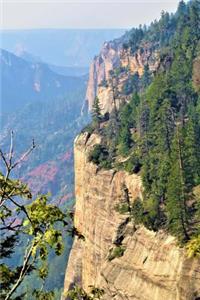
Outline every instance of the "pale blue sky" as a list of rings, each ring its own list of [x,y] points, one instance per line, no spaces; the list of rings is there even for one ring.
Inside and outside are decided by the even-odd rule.
[[[107,1],[103,0],[95,1],[87,1],[81,0],[77,1],[49,0],[23,0],[19,1],[15,0],[1,0],[1,25],[2,29],[15,29],[38,28],[129,28],[144,23],[148,24],[153,20],[159,17],[162,10],[173,12],[175,11],[179,1],[175,0],[163,0],[165,1],[149,0],[142,1],[128,0],[123,1],[115,0],[111,0]]]

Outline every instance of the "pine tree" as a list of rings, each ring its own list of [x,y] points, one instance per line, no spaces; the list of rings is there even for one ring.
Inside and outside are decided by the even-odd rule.
[[[198,155],[199,149],[197,146],[196,142],[195,131],[193,121],[192,119],[189,119],[185,125],[185,126],[183,130],[184,137],[183,144],[184,149],[183,154],[184,165],[185,183],[185,187],[187,188],[188,192],[192,192],[192,188],[198,183],[198,172],[199,174],[198,165],[199,167],[198,160]]]
[[[144,88],[146,88],[151,82],[151,74],[149,69],[149,65],[147,63],[144,67],[144,72],[142,76],[142,83]]]
[[[132,84],[134,93],[138,93],[139,91],[140,86],[139,85],[140,82],[138,81],[140,81],[139,74],[137,71],[133,76],[132,79]]]
[[[118,148],[119,153],[124,156],[128,155],[130,149],[131,143],[132,142],[130,130],[128,124],[126,126],[122,127],[121,131],[120,132]]]
[[[109,153],[109,158],[112,160],[115,155],[116,151],[117,144],[119,135],[120,128],[120,124],[117,111],[114,107],[110,114],[109,121],[109,122],[105,130],[105,134],[108,141]]]
[[[189,211],[187,205],[188,200],[190,200],[190,194],[186,188],[186,182],[184,166],[183,149],[183,140],[182,133],[178,124],[176,130],[172,146],[171,161],[170,160],[171,168],[167,188],[167,205],[166,207],[168,215],[168,223],[169,229],[173,234],[177,235],[180,240],[189,240]]]
[[[97,97],[95,97],[94,103],[92,109],[92,120],[95,127],[99,128],[101,120],[101,111],[99,102],[99,98]]]
[[[193,40],[193,43],[198,43],[200,39],[200,1],[198,0],[194,0],[190,2],[192,3],[191,4],[189,10],[190,23],[191,33],[190,35]]]

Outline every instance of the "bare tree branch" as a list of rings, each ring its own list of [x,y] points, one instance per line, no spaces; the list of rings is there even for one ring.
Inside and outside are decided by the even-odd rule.
[[[23,211],[30,222],[31,224],[32,222],[32,221],[24,205],[21,205],[11,198],[9,196],[9,199],[12,203],[18,207]]]
[[[0,154],[4,163],[6,167],[6,170],[10,169],[9,168],[9,166],[4,154],[2,150],[0,148]]]
[[[3,230],[18,231],[17,232],[19,231],[15,229],[21,227],[21,224],[16,225],[12,227],[10,224],[6,226],[0,228],[1,232]]]
[[[5,300],[7,300],[11,299],[11,297],[16,290],[19,286],[20,285],[29,269],[32,265],[33,264],[29,264],[30,260],[32,256],[33,248],[35,247],[35,243],[33,243],[28,252],[28,253],[25,254],[23,265],[18,279],[16,283],[14,284],[12,288],[8,293],[6,296]]]
[[[6,157],[1,149],[0,150],[0,155],[5,165],[6,169],[6,173],[3,186],[2,187],[2,191],[0,201],[0,207],[3,205],[7,198],[6,195],[6,189],[7,181],[12,170],[18,165],[22,162],[24,161],[24,160],[35,148],[36,147],[34,139],[32,141],[32,145],[17,161],[13,164],[12,165],[13,153],[13,148],[14,150],[13,143],[13,131],[11,131],[11,135],[10,148],[8,160],[7,161]],[[14,195],[9,195],[12,196]]]
[[[19,160],[16,161],[11,167],[11,169],[13,169],[19,164],[24,161],[25,158],[34,150],[36,146],[33,138],[32,145],[19,159]]]

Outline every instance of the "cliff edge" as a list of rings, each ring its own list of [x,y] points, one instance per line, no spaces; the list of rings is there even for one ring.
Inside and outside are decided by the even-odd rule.
[[[124,171],[104,170],[98,170],[97,166],[92,163],[88,162],[88,153],[93,145],[101,142],[101,138],[95,134],[89,135],[85,133],[79,136],[75,142],[75,188],[76,196],[75,227],[84,236],[84,240],[75,238],[66,273],[63,300],[66,299],[65,292],[76,283],[80,284],[87,292],[91,285],[104,289],[103,299],[107,300],[112,299],[119,300],[123,299],[156,300],[196,300],[200,294],[200,278],[199,259],[187,259],[184,249],[178,247],[175,238],[162,231],[154,232],[148,230],[142,226],[137,226],[129,219],[128,214],[120,214],[115,207],[124,201],[132,202],[138,197],[142,198],[142,185],[140,177],[134,174],[130,175]],[[123,248],[123,253],[117,253],[116,249]]]
[[[200,194],[194,192],[200,185],[200,158],[199,154],[200,142],[200,109],[199,61],[200,37],[199,22],[200,10],[199,1],[193,0],[186,4],[181,1],[175,14],[162,13],[160,20],[154,22],[148,27],[134,28],[121,38],[104,44],[99,56],[95,57],[91,66],[86,98],[89,110],[92,111],[92,122],[75,141],[75,183],[76,205],[74,223],[79,237],[75,238],[66,273],[63,300],[67,300],[65,293],[77,283],[89,294],[90,285],[104,290],[103,300],[200,300],[200,225],[199,221],[200,211]],[[189,253],[192,258],[188,258]]]

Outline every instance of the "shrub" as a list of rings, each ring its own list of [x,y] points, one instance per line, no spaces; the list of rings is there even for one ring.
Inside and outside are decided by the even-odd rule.
[[[106,147],[102,145],[98,144],[94,146],[92,150],[89,154],[88,159],[91,163],[92,162],[102,168],[109,169],[112,167],[112,162],[110,158],[109,157],[109,153]]]
[[[108,259],[110,261],[114,259],[115,258],[123,256],[124,252],[125,252],[125,248],[121,245],[120,246],[116,246],[116,247],[111,249],[109,254]]]
[[[130,209],[129,204],[124,202],[125,203],[121,203],[117,205],[116,204],[115,210],[116,208],[116,211],[122,214],[128,213]]]
[[[100,82],[99,87],[103,87],[107,88],[108,87],[108,83],[106,79],[104,79]]]
[[[106,159],[101,161],[99,165],[100,167],[108,170],[112,168],[112,163],[110,159],[108,158]]]
[[[144,210],[142,201],[138,198],[134,201],[134,202],[132,206],[132,213],[131,213],[133,217],[136,224],[139,224],[144,222]]]
[[[90,162],[94,162],[93,163],[98,165],[100,162],[102,155],[103,157],[103,152],[104,150],[102,146],[103,145],[98,144],[94,146],[92,150],[89,154],[88,159]]]
[[[128,173],[133,174],[131,173],[135,173],[137,174],[141,169],[142,165],[139,158],[135,155],[132,155],[124,164],[124,168]]]
[[[200,258],[200,235],[197,235],[199,236],[193,238],[187,243],[186,247],[187,251],[187,254],[189,258],[194,257]]]
[[[81,130],[81,133],[89,132],[87,133],[92,134],[93,133],[95,128],[94,127],[92,123],[87,125]]]
[[[123,49],[126,50],[130,47],[129,46],[127,43],[123,43]]]
[[[68,292],[63,294],[64,297],[67,297],[67,299],[76,300],[84,299],[85,300],[97,300],[101,299],[104,293],[104,290],[97,288],[93,286],[88,286],[90,287],[90,291],[89,294],[81,287],[77,285],[74,285]]]

